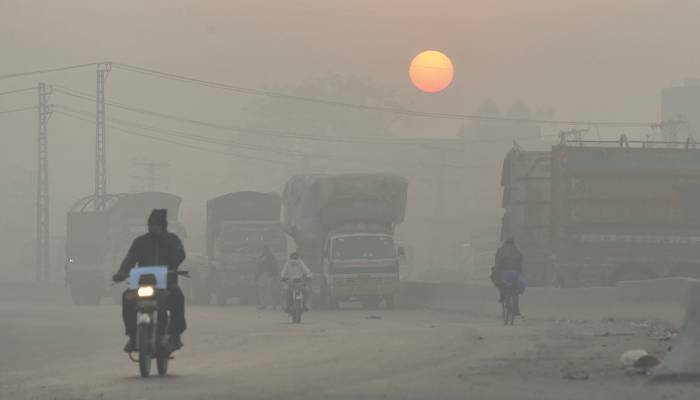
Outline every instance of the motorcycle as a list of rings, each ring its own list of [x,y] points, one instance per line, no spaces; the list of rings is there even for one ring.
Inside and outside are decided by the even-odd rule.
[[[286,311],[292,319],[292,323],[297,324],[301,323],[301,316],[305,308],[304,287],[306,286],[308,279],[297,278],[290,280],[286,279],[282,281],[288,284],[288,294]]]
[[[130,288],[135,290],[132,295],[136,295],[136,317],[137,325],[136,344],[137,360],[129,353],[130,359],[139,364],[140,376],[148,377],[151,371],[152,361],[155,357],[158,373],[161,377],[167,374],[171,354],[176,350],[171,337],[167,332],[170,320],[167,308],[168,301],[167,278],[168,274],[176,274],[182,276],[188,276],[188,271],[168,271],[167,267],[143,267],[132,269],[130,275]]]

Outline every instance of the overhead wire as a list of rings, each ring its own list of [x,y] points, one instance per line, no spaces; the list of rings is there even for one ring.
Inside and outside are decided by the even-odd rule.
[[[207,127],[213,129],[244,133],[293,139],[327,142],[386,145],[421,146],[436,149],[448,150],[452,149],[459,150],[458,148],[443,146],[430,143],[430,139],[381,139],[366,137],[355,137],[349,138],[329,136],[321,136],[271,130],[227,125],[177,116],[113,101],[105,101],[108,106],[144,115]],[[95,96],[59,85],[54,85],[54,90],[58,93],[88,101],[95,101]],[[499,138],[495,139],[465,140],[455,140],[453,144],[472,144],[489,143],[512,142],[511,138]],[[539,140],[546,136],[538,135],[518,138],[518,140]]]
[[[285,161],[258,157],[232,152],[198,146],[183,142],[136,132],[116,126],[112,124],[108,124],[110,129],[119,132],[130,135],[149,139],[153,141],[168,143],[184,147],[201,151],[224,155],[240,157],[246,159],[262,161],[269,163],[273,163],[287,166],[292,164]],[[59,115],[60,115],[90,123],[94,123],[94,120],[88,119],[64,110],[59,109],[54,112]]]
[[[30,88],[25,88],[12,90],[3,92],[0,92],[0,96],[12,94],[25,92],[37,90],[37,87],[28,87]]]
[[[21,112],[31,110],[37,110],[38,108],[38,106],[29,106],[31,107],[26,107],[13,109],[7,110],[2,110],[1,109],[0,114],[5,114]]]
[[[43,74],[63,71],[82,68],[90,66],[94,66],[106,63],[94,62],[92,63],[78,64],[61,67],[45,69],[37,70],[6,74],[0,75],[0,80],[13,78]]]
[[[211,144],[233,146],[244,148],[256,151],[267,152],[271,152],[297,157],[303,156],[303,153],[288,151],[280,149],[274,149],[262,146],[230,140],[224,140],[212,138],[207,136],[194,134],[172,129],[164,128],[118,118],[110,117],[108,121],[109,125],[115,123],[149,131],[166,134],[179,137],[186,139],[195,140]],[[55,104],[55,108],[59,110],[63,110],[91,118],[93,122],[96,114],[76,109],[60,104]]]
[[[297,158],[311,156],[321,159],[357,164],[376,163],[376,160],[364,160],[356,158],[345,158],[332,155],[328,155],[316,153],[308,153],[291,151],[277,148],[246,143],[230,139],[217,139],[206,136],[194,134],[177,130],[159,127],[147,124],[111,117],[107,125],[112,128],[114,123],[149,131],[178,137],[184,139],[210,144],[228,146],[247,149],[260,152],[272,153]],[[462,165],[446,163],[424,162],[415,162],[410,164],[402,163],[385,163],[380,165],[398,168],[413,167],[446,167],[450,168],[463,169],[468,166]],[[80,110],[60,104],[55,104],[54,109],[58,111],[63,111],[81,116],[86,121],[94,121],[95,114],[91,112]]]
[[[164,113],[113,101],[104,102],[109,106],[144,115],[198,125],[214,129],[253,134],[304,140],[316,141],[371,144],[408,145],[430,146],[420,139],[416,140],[412,139],[381,139],[365,137],[342,138],[338,137],[322,136],[255,128],[227,125],[204,121],[195,119],[185,118],[170,114]],[[72,89],[59,85],[54,86],[56,92],[88,101],[95,101],[95,97],[89,94]]]
[[[119,62],[92,62],[61,67],[13,73],[0,75],[0,80],[76,69],[103,64],[109,65],[114,68],[135,73],[212,88],[220,89],[244,94],[291,100],[361,110],[382,112],[408,116],[441,119],[500,122],[524,124],[613,127],[645,127],[656,126],[660,122],[608,121],[560,120],[495,117],[453,113],[441,113],[375,105],[365,105],[334,100],[309,97],[232,85],[218,82],[195,78],[189,76],[156,70]]]
[[[651,127],[659,122],[636,122],[565,120],[559,120],[493,117],[478,115],[430,112],[401,108],[360,104],[302,96],[238,86],[180,75],[118,62],[113,62],[112,67],[136,73],[212,88],[230,91],[243,94],[270,97],[333,106],[369,111],[375,111],[409,116],[440,119],[518,123],[523,124],[584,126],[631,127]]]

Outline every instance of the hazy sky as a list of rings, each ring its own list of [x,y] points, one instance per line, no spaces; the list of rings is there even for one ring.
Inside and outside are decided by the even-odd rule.
[[[553,107],[557,118],[632,120],[657,120],[660,88],[679,84],[687,76],[700,75],[700,2],[689,0],[495,0],[385,0],[381,1],[283,0],[278,1],[184,0],[0,0],[0,74],[103,60],[112,60],[251,87],[287,88],[332,73],[363,76],[396,91],[398,103],[423,110],[470,113],[485,99],[493,99],[504,109],[518,99],[534,108]],[[145,158],[174,164],[171,189],[188,198],[191,209],[203,208],[204,199],[231,190],[211,184],[223,181],[231,165],[227,157],[213,156],[171,147],[144,145],[142,140],[112,133],[109,137],[110,187],[115,191],[130,190],[131,160]],[[124,71],[113,71],[108,80],[108,98],[181,115],[234,124],[261,100],[133,75]],[[51,122],[51,161],[54,230],[60,235],[65,211],[73,200],[92,191],[94,156],[94,127],[55,115]],[[30,114],[0,115],[0,129],[7,144],[0,151],[2,195],[18,190],[16,172],[32,175],[35,169],[35,115]],[[411,58],[423,48],[445,51],[454,61],[456,72],[454,84],[442,94],[426,95],[411,87],[406,71]],[[0,81],[0,92],[35,84],[40,79],[94,93],[94,69],[29,78]],[[0,110],[35,104],[34,95],[0,96]],[[54,95],[52,101],[93,111],[95,105]],[[426,126],[426,134],[452,135],[457,131]],[[33,202],[33,183],[28,181],[23,189]],[[31,233],[33,222],[26,225]]]
[[[413,0],[353,1],[312,0],[301,1],[161,0],[140,1],[64,0],[60,1],[0,0],[0,48],[5,56],[0,70],[8,71],[108,59],[161,68],[249,86],[281,85],[311,79],[328,71],[365,75],[387,85],[405,90],[411,101],[426,107],[469,111],[486,96],[506,105],[518,98],[538,106],[555,106],[561,114],[590,113],[601,118],[613,113],[625,118],[657,116],[658,89],[700,72],[699,2],[688,0],[588,0],[582,1],[560,0],[451,0],[417,1]],[[413,55],[424,48],[442,49],[453,58],[457,71],[454,86],[441,96],[418,96],[408,84],[406,68]],[[463,101],[444,104],[445,99]]]

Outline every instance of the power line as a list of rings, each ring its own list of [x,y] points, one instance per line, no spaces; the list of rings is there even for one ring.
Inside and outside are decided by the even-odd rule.
[[[278,164],[288,166],[290,163],[278,160],[256,157],[233,152],[229,152],[208,148],[193,145],[179,141],[171,140],[156,136],[139,133],[115,126],[110,125],[110,129],[130,135],[149,139],[153,141],[168,143],[196,150],[218,154],[232,156]],[[94,120],[77,116],[65,111],[57,110],[57,114],[65,116],[92,124]]]
[[[381,139],[366,137],[359,137],[347,138],[311,135],[289,132],[226,125],[172,115],[113,101],[106,101],[109,106],[144,115],[201,126],[213,129],[267,136],[280,137],[284,138],[315,141],[363,144],[419,146],[435,149],[450,149],[452,148],[428,143],[423,139]],[[95,96],[59,85],[54,85],[55,92],[91,102],[95,101]],[[511,142],[511,138],[503,139],[487,139],[459,141],[455,139],[454,144],[477,144]],[[533,136],[517,138],[519,140],[540,140],[545,136],[534,135]]]
[[[39,107],[37,106],[30,106],[32,107],[28,107],[13,109],[0,111],[0,114],[6,114],[19,112],[31,110],[35,110]]]
[[[109,106],[132,112],[154,117],[203,126],[214,129],[237,132],[305,140],[331,142],[357,143],[368,144],[415,145],[425,146],[426,144],[424,140],[397,139],[381,139],[366,137],[342,138],[337,137],[319,136],[296,133],[226,125],[199,120],[186,118],[129,105],[113,101],[106,101]],[[95,97],[89,94],[65,87],[60,85],[53,86],[57,92],[70,96],[88,101],[95,101]]]
[[[103,64],[107,64],[119,69],[135,73],[212,88],[220,89],[243,94],[298,101],[368,111],[372,111],[427,118],[492,122],[501,122],[521,124],[556,125],[603,127],[650,127],[657,126],[660,122],[632,122],[568,120],[558,120],[493,117],[452,113],[446,113],[428,112],[410,109],[380,106],[372,106],[326,99],[314,98],[238,86],[180,75],[118,62],[94,62],[55,68],[0,75],[0,80],[5,79],[70,70]]]
[[[28,88],[18,89],[4,92],[0,92],[0,96],[4,95],[8,95],[10,94],[26,92],[38,90],[37,89],[36,87],[30,87]]]
[[[339,161],[356,164],[376,163],[377,160],[373,159],[344,158],[333,155],[314,153],[297,152],[266,146],[257,145],[228,139],[217,139],[206,136],[194,134],[177,130],[159,127],[122,119],[109,118],[112,123],[107,124],[111,128],[121,125],[177,137],[187,140],[210,144],[236,147],[261,152],[272,153],[296,158],[309,156],[334,161]],[[449,163],[425,162],[415,162],[413,163],[389,163],[381,165],[399,168],[414,167],[418,168],[429,167],[445,167],[459,169],[470,167],[467,165],[453,164]],[[55,109],[67,113],[79,116],[81,120],[92,121],[96,114],[89,112],[58,104],[54,105]]]
[[[145,138],[154,142],[166,143],[203,152],[236,157],[280,165],[287,167],[297,165],[293,162],[290,162],[246,155],[234,152],[230,152],[198,146],[176,140],[172,140],[161,137],[136,132],[116,126],[110,125],[110,129],[114,131],[141,138]],[[367,168],[368,163],[362,163],[357,161],[353,164],[364,167],[359,169],[355,167],[351,169],[327,165],[322,167],[323,171],[350,172],[358,172],[359,170],[368,171],[377,171],[372,168]],[[61,115],[88,123],[93,124],[94,118],[86,118],[78,115],[74,115],[64,109],[57,107],[56,114]],[[425,182],[431,182],[427,179],[413,178]],[[335,159],[347,164],[351,162],[340,159]],[[462,169],[463,166],[456,166]],[[393,165],[400,169],[401,167]]]
[[[202,135],[193,134],[177,130],[163,128],[155,126],[117,118],[110,117],[110,127],[115,123],[149,131],[171,135],[186,139],[195,140],[211,144],[231,146],[246,148],[252,150],[264,152],[272,152],[296,157],[305,155],[303,153],[287,151],[279,149],[274,149],[267,147],[230,140],[221,140]],[[86,118],[94,118],[95,114],[59,104],[55,105],[56,109],[61,110],[83,116]]]
[[[559,120],[493,117],[451,113],[440,113],[381,106],[372,106],[325,99],[313,98],[244,87],[206,80],[145,68],[123,63],[115,62],[111,64],[116,68],[132,72],[206,87],[219,89],[243,94],[290,100],[369,111],[373,111],[425,118],[460,120],[492,122],[502,122],[547,125],[572,125],[622,127],[651,127],[659,122],[627,122],[605,121]]]
[[[0,75],[0,80],[20,77],[36,75],[48,73],[59,72],[69,70],[82,68],[90,66],[94,66],[102,63],[93,62],[95,63],[78,64],[62,67],[38,70],[28,71],[23,72]]]
[[[158,127],[151,125],[120,119],[110,118],[110,121],[115,122],[119,125],[125,125],[134,128],[165,134],[203,143],[218,145],[231,146],[261,152],[273,153],[295,158],[304,157],[312,155],[317,158],[335,161],[341,161],[355,164],[376,163],[376,160],[360,160],[354,157],[351,159],[328,155],[324,155],[316,153],[312,154],[292,151],[240,142],[233,140],[223,140],[176,130]],[[395,163],[383,165],[399,168],[412,167],[431,167],[435,166],[462,169],[468,166],[462,165],[445,163],[423,162],[415,162],[417,163],[403,164]],[[79,117],[79,119],[86,121],[91,121],[95,118],[93,113],[58,104],[54,106],[56,110]],[[109,128],[119,128],[112,123],[108,123]]]
[[[109,106],[136,113],[149,116],[202,126],[214,129],[253,134],[296,139],[317,141],[371,144],[414,145],[418,145],[430,147],[423,140],[401,139],[381,139],[366,137],[343,138],[335,137],[309,135],[296,133],[226,125],[199,120],[186,118],[129,105],[113,101],[106,101]],[[63,94],[88,101],[95,101],[94,96],[72,89],[58,85],[54,86],[56,91]]]

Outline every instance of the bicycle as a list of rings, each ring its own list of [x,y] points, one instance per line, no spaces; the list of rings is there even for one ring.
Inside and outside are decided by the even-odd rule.
[[[516,312],[516,304],[518,293],[515,288],[510,287],[503,290],[502,313],[503,320],[505,325],[513,325],[515,320]]]

